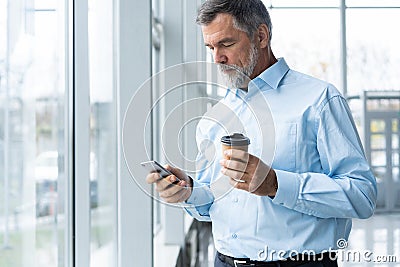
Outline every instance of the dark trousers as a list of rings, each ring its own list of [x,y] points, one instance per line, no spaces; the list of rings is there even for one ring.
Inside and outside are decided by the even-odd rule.
[[[298,265],[297,267],[337,267],[337,260],[332,260],[328,258],[322,261],[316,262],[310,262],[303,264]],[[231,267],[233,266],[226,263],[221,261],[221,259],[219,259],[218,255],[215,256],[214,267]],[[284,264],[282,264],[278,262],[276,262],[275,265],[277,267],[284,267]]]

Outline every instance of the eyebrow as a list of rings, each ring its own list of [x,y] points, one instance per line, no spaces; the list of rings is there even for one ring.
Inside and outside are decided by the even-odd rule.
[[[219,45],[223,43],[230,42],[236,42],[236,39],[231,37],[226,37],[228,38],[225,38],[221,40],[217,43]],[[211,44],[207,43],[205,43],[205,46],[209,47],[212,46]]]

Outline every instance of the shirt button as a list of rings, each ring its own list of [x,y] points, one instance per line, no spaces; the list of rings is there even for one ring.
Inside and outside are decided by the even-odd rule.
[[[233,202],[237,203],[238,202],[238,198],[236,196],[233,200]]]
[[[237,234],[235,232],[233,235],[232,233],[232,238],[236,239],[237,238]]]

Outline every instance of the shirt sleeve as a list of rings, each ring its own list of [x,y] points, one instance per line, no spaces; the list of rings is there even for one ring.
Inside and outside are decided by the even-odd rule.
[[[315,124],[317,131],[317,146],[323,173],[308,172],[304,173],[295,173],[275,169],[278,181],[278,190],[273,202],[278,205],[282,205],[288,208],[307,214],[323,218],[369,218],[373,213],[375,208],[377,192],[376,181],[365,158],[364,152],[353,121],[350,110],[344,98],[338,95],[323,103],[317,113]]]
[[[202,130],[200,122],[196,130],[196,140],[198,148],[198,153],[196,159],[196,176],[192,179],[193,183],[192,192],[190,197],[186,201],[183,206],[187,213],[194,218],[200,221],[211,221],[209,210],[214,200],[214,196],[210,189],[211,179],[213,175],[213,168],[207,167],[213,158],[208,157],[209,154],[213,155],[213,147],[214,147],[213,143],[205,140],[211,140]]]
[[[210,189],[207,185],[203,185],[193,179],[193,185],[192,194],[186,202],[184,208],[189,215],[196,219],[200,221],[211,221],[209,213],[209,210],[213,202],[214,198],[212,193]]]

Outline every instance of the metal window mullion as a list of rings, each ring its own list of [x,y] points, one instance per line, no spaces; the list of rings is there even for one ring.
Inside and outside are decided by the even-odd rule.
[[[74,71],[73,62],[73,16],[73,0],[65,0],[65,7],[66,18],[65,25],[65,56],[66,60],[65,65],[65,78],[66,76],[65,84],[66,90],[65,94],[64,115],[65,120],[64,125],[64,157],[63,159],[65,168],[64,169],[64,176],[65,174],[64,183],[65,187],[64,192],[64,212],[65,218],[64,225],[65,229],[64,236],[64,252],[63,250],[64,259],[63,263],[65,267],[70,267],[74,265],[74,252],[73,235],[74,231],[73,210],[73,187],[72,172],[73,174],[72,166],[73,154],[72,156],[73,146],[73,83],[73,69]]]
[[[128,108],[129,101],[145,80],[151,76],[151,64],[152,36],[151,25],[152,21],[151,8],[151,0],[142,1],[116,0],[115,5],[115,41],[115,66],[117,113],[117,142],[118,194],[118,242],[117,246],[118,252],[118,267],[134,266],[147,267],[153,266],[153,212],[152,199],[140,189],[131,176],[125,161],[122,146],[122,131],[124,116]],[[143,129],[131,131],[136,134],[129,137],[129,143],[130,149],[137,148],[136,158],[129,159],[136,162],[143,161],[144,150]],[[149,102],[143,101],[139,109],[151,110],[151,93],[149,89],[142,94]],[[145,177],[134,177],[139,180]],[[150,185],[145,189],[150,191]],[[138,164],[136,168],[141,168]]]
[[[90,266],[90,186],[89,180],[90,174],[89,168],[90,162],[89,158],[90,144],[90,126],[89,122],[90,114],[90,102],[88,45],[88,0],[74,0],[73,5],[73,133],[73,174],[72,178],[73,182],[73,218],[74,228],[73,233],[74,237],[73,244],[74,246],[73,251],[74,257],[73,262],[75,267],[86,267]]]

